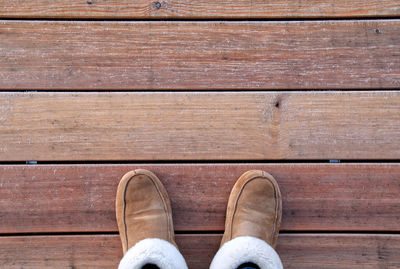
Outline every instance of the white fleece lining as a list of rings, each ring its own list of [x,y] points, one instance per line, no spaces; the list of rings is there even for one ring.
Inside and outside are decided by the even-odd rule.
[[[219,250],[215,256],[210,266],[210,269],[236,269],[242,264],[250,262],[256,264],[262,269],[283,269],[283,266],[279,257],[275,250],[268,244],[264,241],[255,237],[245,236],[237,237],[225,243]]]
[[[118,269],[141,269],[144,265],[149,264],[153,264],[157,265],[161,269],[187,269],[186,263],[183,257],[177,248],[172,244],[164,240],[156,238],[148,238],[140,241],[132,247],[126,252],[119,265]]]

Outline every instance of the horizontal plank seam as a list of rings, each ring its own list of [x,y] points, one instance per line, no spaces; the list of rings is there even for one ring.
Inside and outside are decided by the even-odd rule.
[[[120,164],[133,165],[144,164],[148,165],[167,164],[306,164],[319,163],[324,164],[328,163],[333,164],[383,164],[387,163],[390,164],[400,164],[400,159],[383,159],[375,160],[377,159],[365,160],[350,159],[330,160],[252,160],[248,159],[244,160],[208,160],[162,160],[158,161],[152,160],[128,161],[123,160],[119,161],[87,161],[83,160],[79,161],[37,161],[33,160],[21,161],[4,161],[0,162],[0,166],[3,165],[31,165],[29,166],[38,165],[36,166],[45,165],[97,165],[111,165]]]
[[[270,22],[279,21],[336,21],[351,20],[355,21],[372,20],[387,20],[400,19],[400,16],[384,16],[386,15],[378,16],[374,15],[370,16],[365,16],[360,17],[354,16],[341,16],[335,17],[331,16],[323,17],[319,16],[313,17],[304,17],[298,16],[287,17],[261,18],[239,17],[234,18],[222,17],[204,17],[182,18],[173,18],[175,17],[166,18],[162,17],[158,18],[146,18],[142,17],[138,18],[95,18],[97,17],[89,18],[74,17],[70,18],[68,17],[50,18],[52,17],[38,16],[29,17],[25,16],[0,16],[0,20],[9,21],[17,21],[21,20],[26,21],[82,21],[86,22],[89,21],[109,21],[124,22],[155,21],[166,22],[171,21],[176,22],[183,21],[181,22],[187,21],[191,22],[196,21],[272,21]]]
[[[372,230],[364,231],[321,231],[283,231],[279,232],[280,235],[291,234],[314,235],[337,235],[341,234],[352,235],[400,235],[400,231],[376,231]],[[40,236],[77,236],[84,235],[82,236],[101,235],[117,235],[120,233],[116,232],[99,231],[97,232],[61,232],[39,233],[0,233],[0,237],[24,237],[33,236],[31,237]],[[175,231],[175,235],[221,235],[222,237],[223,231]]]
[[[0,89],[0,93],[21,93],[25,92],[31,94],[36,92],[41,93],[76,93],[74,94],[83,93],[168,93],[214,93],[218,92],[225,93],[246,93],[255,92],[259,93],[266,92],[286,92],[291,93],[314,92],[377,92],[381,93],[386,92],[399,92],[400,88],[395,89],[391,88],[368,88],[334,89],[306,89],[296,90],[280,88],[278,89],[243,89],[239,90],[233,89],[209,89],[205,90],[201,89],[188,89],[182,90],[176,89],[172,89],[140,90],[134,89],[130,90],[112,89],[105,90],[105,89],[86,89],[81,90],[65,89],[60,90],[56,89],[52,90],[46,89],[18,90]]]

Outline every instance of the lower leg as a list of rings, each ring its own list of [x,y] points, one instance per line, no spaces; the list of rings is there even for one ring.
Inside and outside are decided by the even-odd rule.
[[[253,263],[246,263],[242,264],[242,265],[237,268],[239,269],[259,269],[261,268],[257,265]]]
[[[147,264],[143,266],[142,269],[161,269],[159,267],[153,264]]]

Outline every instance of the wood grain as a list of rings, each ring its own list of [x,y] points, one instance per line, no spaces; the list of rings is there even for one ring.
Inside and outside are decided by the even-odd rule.
[[[250,169],[258,169],[270,172],[280,184],[283,200],[283,215],[281,231],[400,231],[400,164],[216,164],[181,164],[143,165],[58,165],[18,166],[6,165],[0,166],[0,233],[65,232],[117,232],[114,207],[117,184],[122,176],[128,171],[139,168],[145,168],[155,172],[165,185],[171,199],[175,229],[179,231],[220,231],[224,229],[225,214],[229,193],[234,184],[241,174]]]
[[[277,250],[286,269],[374,269],[378,268],[393,269],[400,267],[400,235],[377,235],[331,234],[327,235],[319,234],[284,234],[279,237]],[[4,269],[16,269],[27,268],[31,269],[56,268],[72,268],[76,269],[101,268],[117,268],[122,252],[118,235],[99,235],[87,236],[82,235],[78,236],[39,236],[17,237],[0,237],[0,266]],[[177,242],[183,255],[186,259],[189,269],[207,269],[219,246],[221,235],[177,235]]]
[[[378,20],[350,21],[337,21],[227,22],[219,21],[197,22],[186,21],[152,22],[26,21],[0,21],[0,89],[7,90],[23,89],[72,90],[95,89],[112,90],[215,89],[393,89],[400,88],[400,20]]]
[[[110,160],[262,160],[357,159],[400,159],[400,92],[376,92],[213,92],[91,93],[0,93],[0,161]]]
[[[0,0],[0,18],[107,18],[119,19],[136,18],[146,19],[151,18],[269,18],[305,18],[348,17],[377,17],[396,16],[400,15],[400,6],[397,0],[355,0],[351,1],[339,0],[310,0],[306,1],[290,0],[279,1],[275,0],[268,1],[256,0],[252,1],[248,0],[199,0],[195,2],[187,0],[170,0],[166,1],[140,0],[131,1],[125,0],[95,0],[83,1],[73,0],[56,2],[45,0],[33,0],[24,2],[5,0]]]

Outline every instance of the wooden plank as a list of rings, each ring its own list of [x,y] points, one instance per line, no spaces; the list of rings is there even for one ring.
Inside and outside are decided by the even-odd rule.
[[[400,159],[400,92],[214,92],[92,93],[0,93],[0,142],[0,161],[108,160],[262,160],[357,159]]]
[[[282,260],[284,268],[307,269],[373,269],[377,268],[394,269],[400,267],[400,235],[378,235],[368,234],[364,235],[344,234],[284,234],[279,237],[277,250]],[[77,236],[40,236],[0,237],[0,266],[4,269],[13,269],[28,268],[32,269],[55,268],[72,268],[76,269],[101,268],[117,268],[122,252],[118,235],[81,235]],[[196,269],[204,269],[208,267],[219,246],[221,235],[177,235],[177,242],[183,255],[186,259],[189,268]]]
[[[171,199],[175,229],[179,231],[220,231],[224,230],[225,213],[229,194],[232,187],[241,174],[250,169],[258,169],[270,172],[280,184],[283,200],[283,215],[281,231],[400,231],[400,183],[400,164],[204,164],[183,164],[143,165],[66,165],[0,166],[0,233],[63,232],[117,232],[114,207],[117,184],[124,173],[133,169],[146,168],[156,173],[165,185]]]
[[[46,0],[33,0],[22,3],[8,0],[0,0],[0,18],[111,18],[115,19],[140,18],[214,18],[299,18],[310,17],[314,18],[329,17],[377,17],[400,16],[400,6],[397,0],[355,0],[350,2],[343,0],[326,0],[322,1],[312,0],[301,2],[294,0],[279,1],[275,0],[268,1],[256,0],[252,1],[248,0],[199,0],[195,2],[187,0],[153,1],[145,0],[137,0],[133,1],[123,0],[118,1],[112,0],[93,0],[83,1],[73,0],[58,2],[53,2]]]
[[[179,90],[192,89],[354,89],[400,88],[400,20],[382,20],[348,21],[333,21],[226,22],[220,21],[197,22],[185,21],[155,22],[35,21],[0,21],[0,89],[68,89],[72,90],[95,89],[114,90],[175,89]]]

